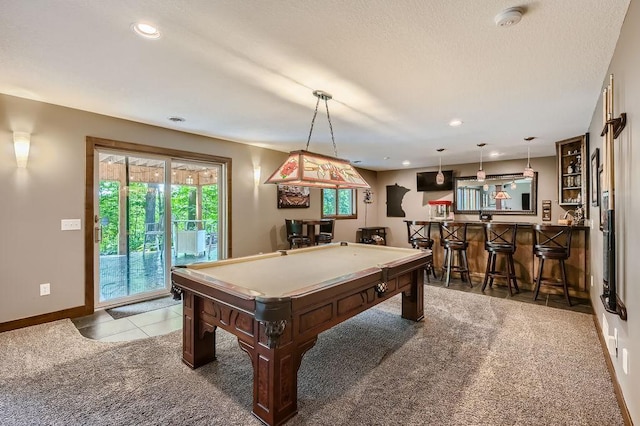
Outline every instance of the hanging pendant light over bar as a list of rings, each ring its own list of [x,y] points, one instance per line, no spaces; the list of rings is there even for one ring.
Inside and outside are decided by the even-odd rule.
[[[480,166],[476,176],[477,176],[477,181],[480,182],[484,182],[486,177],[486,173],[484,171],[482,166],[483,154],[483,147],[487,144],[485,143],[481,143],[476,145],[480,148],[481,152],[480,159]]]
[[[436,176],[436,184],[439,185],[443,185],[445,180],[444,174],[442,173],[441,166],[441,153],[445,150],[444,148],[441,148],[436,150],[440,153],[439,162],[439,168],[438,172]]]
[[[327,102],[333,96],[323,91],[317,90],[312,93],[318,98],[311,124],[308,140],[305,150],[293,151],[281,166],[280,165],[265,183],[293,185],[308,187],[329,188],[370,188],[370,186],[347,160],[337,158],[337,150]],[[334,157],[319,154],[308,151],[309,145],[320,100],[324,101],[325,103],[334,151]]]
[[[523,172],[523,176],[526,178],[533,178],[535,173],[533,169],[530,164],[530,142],[534,139],[536,138],[533,137],[527,137],[524,139],[528,142],[528,146],[527,151],[528,151],[527,160],[527,164]]]

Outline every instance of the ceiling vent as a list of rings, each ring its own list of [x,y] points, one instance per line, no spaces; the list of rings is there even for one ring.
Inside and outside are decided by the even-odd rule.
[[[505,10],[498,14],[495,18],[495,22],[498,27],[508,27],[513,26],[520,22],[523,14],[523,9],[518,7],[514,7]]]

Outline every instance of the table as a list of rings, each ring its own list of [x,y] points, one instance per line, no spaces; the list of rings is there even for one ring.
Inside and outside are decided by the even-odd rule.
[[[181,230],[176,232],[175,237],[175,254],[181,253],[198,256],[206,251],[206,230]]]
[[[197,256],[211,250],[211,236],[209,235],[209,242],[207,242],[207,237],[210,232],[209,227],[216,221],[208,220],[173,220],[174,234],[173,233],[174,245],[174,253],[176,257],[180,253]]]
[[[378,244],[372,237],[375,235],[382,237],[382,245],[386,245],[386,227],[362,227],[357,229],[360,233],[360,242],[367,244]]]
[[[331,221],[331,219],[302,219],[302,223],[306,226],[307,234],[310,240],[310,245],[317,245],[316,237],[317,233],[316,232],[316,226],[329,224]]]
[[[241,348],[250,356],[253,369],[253,414],[268,425],[280,425],[297,413],[297,372],[304,354],[314,346],[320,333],[402,292],[402,317],[415,321],[423,320],[424,313],[423,298],[424,268],[432,253],[410,249],[342,242],[214,262],[198,263],[172,269],[173,292],[183,296],[183,362],[195,369],[215,359],[215,330],[220,328],[235,335]]]

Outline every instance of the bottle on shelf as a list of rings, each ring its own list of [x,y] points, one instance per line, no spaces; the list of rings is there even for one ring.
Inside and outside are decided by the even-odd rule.
[[[558,185],[558,190],[562,194],[559,198],[559,204],[574,208],[584,203],[588,196],[587,195],[585,182],[588,178],[585,174],[589,168],[588,157],[585,157],[585,147],[588,140],[588,135],[586,134],[556,142],[557,173]]]

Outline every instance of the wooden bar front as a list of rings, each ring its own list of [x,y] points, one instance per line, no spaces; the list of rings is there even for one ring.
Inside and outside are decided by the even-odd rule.
[[[589,227],[583,226],[572,226],[573,232],[570,258],[565,262],[570,296],[589,299],[589,278],[590,270],[588,262],[589,255],[588,238]],[[520,289],[534,290],[534,279],[537,273],[538,260],[533,253],[533,226],[529,223],[518,223],[517,244],[514,260],[517,279]],[[479,222],[468,222],[467,237],[469,245],[467,252],[471,278],[474,283],[483,282],[488,254],[484,247],[484,239],[483,224]],[[433,251],[434,265],[437,272],[441,272],[444,254],[439,238],[438,223],[433,222],[431,236],[434,240]],[[561,274],[559,261],[546,261],[543,276],[560,278]],[[543,286],[540,293],[563,294],[563,289],[552,286]],[[496,267],[502,270],[506,270],[505,257],[498,256]],[[504,280],[496,279],[494,284],[507,286]]]

